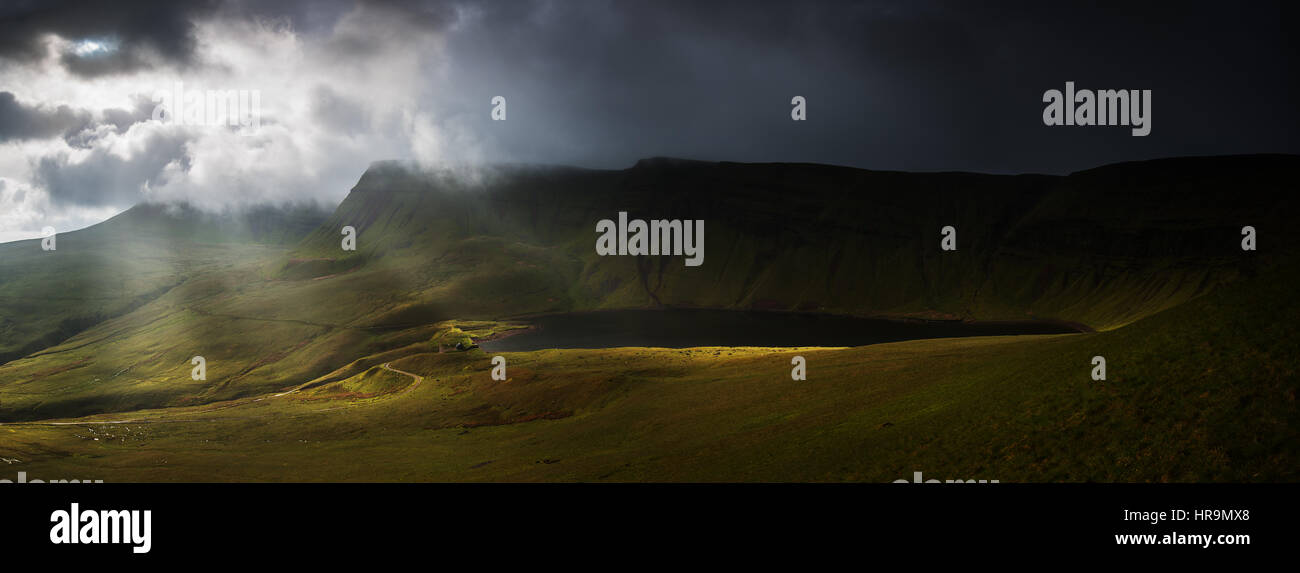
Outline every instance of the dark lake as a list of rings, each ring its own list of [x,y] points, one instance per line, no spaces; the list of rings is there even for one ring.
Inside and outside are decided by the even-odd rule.
[[[814,314],[742,311],[670,309],[666,310],[618,310],[549,315],[528,320],[535,328],[524,333],[481,343],[483,349],[489,351],[525,351],[555,348],[603,348],[633,346],[679,348],[706,346],[754,346],[777,347],[812,346],[858,346],[915,339],[976,336],[1075,333],[1079,330],[1058,324],[1035,322],[1006,322],[968,323],[941,321],[911,322]]]

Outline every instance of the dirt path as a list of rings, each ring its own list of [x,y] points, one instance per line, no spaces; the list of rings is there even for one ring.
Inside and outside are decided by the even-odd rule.
[[[229,418],[214,417],[197,419],[137,418],[97,421],[53,422],[16,422],[4,423],[0,422],[0,426],[72,426],[138,424],[163,423],[186,423],[209,422],[216,420]],[[216,407],[195,413],[204,414],[251,404],[264,401],[270,398],[278,398],[298,392],[303,387],[299,387],[288,391]],[[413,382],[395,396],[406,395],[420,385],[425,377],[390,367],[391,363],[384,363],[381,367],[386,370],[411,377]],[[355,408],[362,404],[351,404],[344,406],[325,408],[301,413],[301,415]],[[255,418],[262,416],[251,416]]]
[[[382,368],[389,371],[409,376],[413,378],[413,383],[403,390],[399,395],[403,395],[408,393],[415,389],[423,380],[422,376],[417,375],[397,369],[391,368],[390,363],[383,363]]]

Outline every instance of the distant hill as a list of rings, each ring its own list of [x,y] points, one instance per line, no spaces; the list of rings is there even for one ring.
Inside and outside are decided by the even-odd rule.
[[[0,244],[0,364],[58,343],[106,319],[128,313],[188,279],[199,269],[265,253],[268,245],[293,244],[324,220],[328,213],[316,207],[299,206],[283,207],[263,206],[219,214],[208,213],[185,205],[141,204],[99,224],[81,230],[58,234],[54,251],[43,251],[39,239]]]

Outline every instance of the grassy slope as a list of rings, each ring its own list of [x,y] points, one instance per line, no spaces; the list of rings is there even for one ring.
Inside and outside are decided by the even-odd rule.
[[[38,240],[0,244],[0,333],[0,376],[0,420],[123,410],[166,404],[180,396],[193,400],[215,393],[212,387],[189,380],[189,358],[209,350],[221,357],[223,350],[260,359],[266,349],[226,318],[212,315],[194,303],[231,296],[234,285],[257,276],[257,267],[286,253],[285,243],[295,242],[324,216],[313,208],[254,208],[242,212],[214,215],[176,206],[140,205],[94,227],[58,235],[56,251],[42,251]],[[307,329],[290,330],[283,327],[260,330],[263,337],[281,336],[295,344]]]
[[[286,209],[256,208],[239,214],[209,215],[184,207],[164,207],[146,203],[90,228],[58,235],[55,251],[43,251],[39,239],[0,244],[0,364],[57,344],[92,326],[140,307],[200,272],[222,270],[259,258],[275,256],[283,251],[283,244],[297,242],[306,231],[320,223],[321,212],[307,208]]]
[[[3,426],[0,456],[24,460],[6,468],[36,477],[129,480],[843,480],[890,481],[921,471],[930,477],[1016,481],[1291,481],[1297,479],[1296,390],[1299,341],[1294,326],[1280,319],[1300,316],[1292,290],[1299,273],[1292,264],[1116,330],[1093,334],[914,341],[847,349],[626,349],[546,351],[508,354],[510,381],[490,381],[488,357],[480,353],[418,353],[393,362],[394,367],[426,376],[424,383],[409,393],[394,393],[411,379],[395,373],[369,370],[346,384],[377,394],[369,399],[327,392],[131,416],[168,422],[103,426]],[[789,380],[789,357],[796,353],[809,358],[809,381]],[[1090,381],[1092,355],[1108,357],[1109,380]]]

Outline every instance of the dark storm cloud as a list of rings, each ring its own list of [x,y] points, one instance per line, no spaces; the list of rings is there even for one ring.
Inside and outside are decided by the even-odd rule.
[[[1142,3],[830,2],[632,2],[478,3],[482,15],[449,39],[455,85],[468,93],[464,107],[473,129],[492,138],[503,154],[527,160],[572,162],[616,166],[653,154],[747,161],[813,161],[889,169],[1066,172],[1111,162],[1175,155],[1296,151],[1297,106],[1290,100],[1297,74],[1290,37],[1291,7],[1278,2],[1180,3],[1173,9]],[[1041,123],[1043,91],[1062,88],[1066,80],[1090,89],[1153,89],[1155,127],[1150,137],[1131,137],[1123,128],[1048,128]],[[510,117],[506,122],[490,122],[482,104],[494,95],[508,96]],[[790,121],[790,99],[797,94],[808,98],[808,122]]]
[[[407,24],[415,28],[427,31],[434,30],[440,30],[457,19],[457,6],[467,4],[463,2],[406,0],[360,0],[355,4],[372,11],[386,12],[400,15]]]
[[[92,121],[88,113],[84,114],[85,120],[81,125],[63,133],[62,138],[72,148],[89,149],[111,132],[120,135],[125,133],[134,125],[151,120],[155,104],[150,98],[143,96],[134,96],[131,109],[113,108],[101,110],[100,121]]]
[[[103,110],[104,123],[113,125],[117,133],[123,133],[133,125],[142,122],[152,119],[154,109],[158,106],[151,98],[138,95],[133,98],[133,107],[130,109],[114,108]]]
[[[274,21],[291,21],[296,31],[308,33],[317,33],[332,27],[339,17],[352,9],[357,4],[354,0],[224,0],[217,11],[220,16],[238,19],[262,18]]]
[[[332,28],[333,34],[323,48],[333,57],[342,60],[360,60],[372,63],[382,62],[395,38],[408,41],[414,35],[428,35],[442,32],[458,19],[456,5],[450,2],[431,2],[392,0],[369,0],[356,2],[355,20],[348,25]]]
[[[127,0],[104,2],[93,0],[31,0],[6,3],[0,10],[0,58],[33,61],[45,57],[47,35],[54,34],[73,41],[90,40],[105,42],[116,49],[86,54],[66,52],[59,56],[61,63],[73,73],[88,77],[127,72],[147,67],[155,60],[175,64],[189,64],[195,52],[194,20],[210,14],[216,6],[215,1]]]
[[[370,120],[363,102],[351,100],[340,94],[327,86],[318,86],[313,93],[312,112],[317,121],[328,127],[335,133],[352,135],[358,133],[367,128]]]
[[[87,148],[103,133],[96,127],[111,126],[114,133],[124,134],[131,126],[151,119],[155,105],[148,97],[137,96],[131,109],[112,108],[101,111],[101,120],[96,120],[90,111],[77,109],[64,105],[53,107],[30,106],[22,104],[11,92],[0,92],[0,142],[61,138],[72,147]]]
[[[177,161],[185,170],[188,159],[186,151],[187,138],[181,134],[154,133],[148,136],[142,149],[126,159],[105,149],[95,149],[85,158],[75,163],[69,162],[66,156],[45,157],[41,159],[36,169],[37,182],[48,191],[52,202],[85,206],[106,206],[127,207],[143,200],[142,187],[146,184],[160,184],[163,170],[170,162]]]
[[[92,123],[89,113],[73,109],[67,106],[60,106],[50,109],[34,106],[27,106],[17,101],[12,92],[0,92],[0,143],[13,140],[43,139],[76,132]]]

